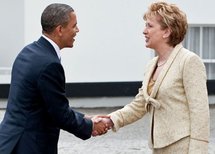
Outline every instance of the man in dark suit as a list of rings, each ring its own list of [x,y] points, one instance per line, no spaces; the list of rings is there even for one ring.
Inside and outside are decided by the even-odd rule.
[[[46,7],[41,17],[42,32],[43,34],[41,38],[31,44],[26,46],[18,55],[13,65],[11,82],[7,108],[4,118],[0,126],[0,154],[57,154],[57,145],[59,137],[59,132],[61,128],[84,140],[90,138],[93,132],[96,135],[106,133],[107,129],[104,124],[95,118],[91,119],[83,114],[73,110],[69,105],[68,100],[65,94],[65,79],[64,70],[60,62],[60,50],[66,47],[73,47],[74,38],[79,30],[77,26],[77,20],[73,9],[69,6],[65,4],[52,4]]]

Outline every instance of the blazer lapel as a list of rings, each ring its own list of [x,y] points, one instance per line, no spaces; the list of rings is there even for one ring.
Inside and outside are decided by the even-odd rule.
[[[158,58],[159,57],[155,57],[155,59],[154,57],[150,65],[149,64],[149,69],[150,70],[146,71],[144,78],[144,80],[142,84],[144,85],[143,88],[144,86],[144,90],[143,90],[146,96],[147,95],[148,95],[147,89],[149,88],[147,88],[150,81],[152,75],[156,66],[156,65]]]
[[[152,92],[150,96],[153,98],[155,98],[160,86],[168,71],[174,61],[174,60],[179,52],[181,48],[183,48],[182,44],[178,44],[173,50],[171,54],[163,68],[158,77],[153,88]],[[158,58],[157,59],[158,61]],[[157,61],[156,62],[157,64]]]
[[[147,71],[146,71],[143,83],[142,82],[143,86],[143,94],[146,101],[145,108],[148,112],[149,110],[148,105],[150,100],[149,99],[151,98],[151,94],[149,97],[148,90],[148,85],[150,81],[152,75],[155,69],[158,58],[159,57],[154,57],[152,61],[148,68],[150,69]]]

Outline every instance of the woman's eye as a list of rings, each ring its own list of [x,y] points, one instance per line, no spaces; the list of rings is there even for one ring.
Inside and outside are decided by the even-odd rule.
[[[147,27],[152,27],[150,24],[146,23],[145,26],[145,27],[149,28]]]

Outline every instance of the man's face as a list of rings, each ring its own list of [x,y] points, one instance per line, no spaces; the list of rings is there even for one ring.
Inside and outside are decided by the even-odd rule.
[[[60,42],[61,42],[61,48],[70,47],[70,48],[73,47],[73,44],[75,40],[74,38],[79,31],[79,28],[77,26],[77,21],[76,16],[74,12],[71,12],[70,15],[70,19],[69,23],[65,26],[63,26],[61,30],[62,34]]]

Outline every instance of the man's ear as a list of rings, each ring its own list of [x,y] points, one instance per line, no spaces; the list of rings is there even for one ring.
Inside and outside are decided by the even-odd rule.
[[[59,36],[62,36],[62,25],[58,25],[55,29],[55,33]]]
[[[163,33],[163,38],[168,38],[170,36],[171,32],[172,32],[170,28],[166,28],[164,34]]]

